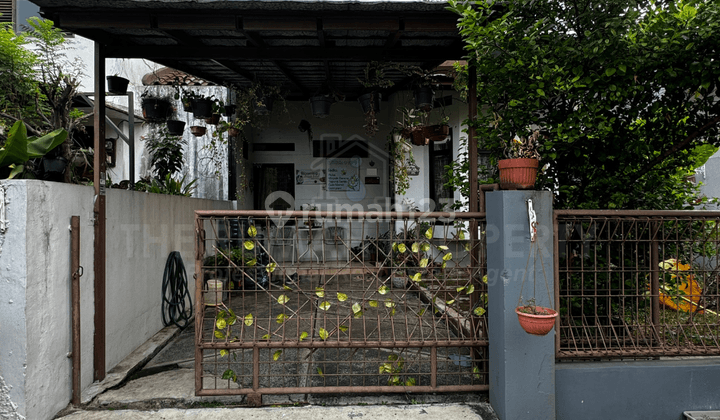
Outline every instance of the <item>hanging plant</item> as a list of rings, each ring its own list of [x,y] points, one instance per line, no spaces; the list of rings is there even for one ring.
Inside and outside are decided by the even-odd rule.
[[[388,140],[387,145],[393,169],[394,188],[395,194],[402,195],[406,193],[409,188],[409,168],[416,165],[412,149],[412,145],[395,129],[388,135]]]

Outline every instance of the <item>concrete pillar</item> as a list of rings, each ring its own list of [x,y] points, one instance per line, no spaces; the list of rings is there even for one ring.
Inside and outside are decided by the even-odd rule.
[[[489,344],[490,402],[500,420],[531,419],[555,419],[555,409],[554,328],[548,335],[540,337],[528,334],[520,327],[515,309],[518,305],[524,276],[523,299],[533,298],[533,282],[535,282],[536,305],[554,307],[549,296],[554,296],[553,287],[554,272],[553,261],[552,194],[546,191],[495,191],[486,194],[487,224],[489,305],[488,303]],[[532,199],[537,218],[537,260],[533,257],[527,264],[531,247],[527,206],[527,199]],[[550,290],[546,288],[545,277]]]

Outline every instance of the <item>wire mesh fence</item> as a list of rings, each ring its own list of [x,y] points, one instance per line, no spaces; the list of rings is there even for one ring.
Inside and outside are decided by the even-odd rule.
[[[634,358],[691,355],[720,355],[720,298],[719,273],[720,212],[683,211],[555,211],[555,221],[558,244],[556,251],[556,298],[560,309],[559,332],[556,338],[558,359],[589,359]]]
[[[487,292],[483,277],[485,273],[484,213],[445,213],[389,213],[288,212],[276,215],[255,211],[196,212],[196,301],[201,302],[196,311],[196,391],[198,395],[297,393],[474,391],[487,389]]]

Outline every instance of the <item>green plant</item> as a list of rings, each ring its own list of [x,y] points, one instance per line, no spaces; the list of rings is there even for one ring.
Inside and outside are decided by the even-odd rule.
[[[683,179],[696,163],[697,147],[720,145],[720,104],[715,93],[720,85],[720,61],[714,59],[720,39],[720,3],[711,0],[646,3],[624,0],[597,2],[579,0],[570,6],[562,2],[469,2],[452,0],[449,7],[460,15],[459,27],[471,65],[477,73],[478,108],[483,110],[472,123],[481,142],[478,147],[491,151],[491,166],[502,156],[502,140],[528,136],[537,129],[543,136],[540,150],[545,168],[538,185],[555,192],[556,208],[587,208],[676,209],[690,207],[698,197],[697,190]],[[467,92],[467,68],[462,66],[458,89]]]
[[[186,174],[179,180],[174,179],[170,174],[167,174],[164,179],[153,179],[151,183],[147,188],[147,192],[162,194],[174,195],[190,197],[193,193],[196,187],[195,184],[197,180],[193,179],[192,181],[186,183]]]
[[[540,132],[536,130],[533,133],[526,137],[516,137],[506,142],[505,141],[504,154],[507,159],[527,158],[538,159],[541,157],[538,151],[539,144],[538,140],[540,136]]]
[[[7,140],[0,149],[0,170],[2,177],[10,179],[17,176],[24,177],[29,175],[27,163],[30,159],[41,157],[57,147],[64,142],[67,136],[67,132],[63,129],[58,129],[39,138],[35,137],[27,137],[27,132],[25,124],[21,121],[17,121],[13,125],[8,134]]]
[[[408,377],[403,381],[405,365],[405,361],[403,357],[393,353],[387,357],[388,362],[384,363],[379,366],[379,373],[389,375],[387,383],[391,386],[416,386],[416,378],[412,377]]]
[[[166,126],[158,126],[151,129],[146,139],[146,147],[151,157],[151,167],[157,179],[162,181],[178,172],[182,167],[184,161],[183,156],[183,147],[185,143],[182,137],[170,135]]]
[[[398,130],[394,129],[388,136],[387,147],[389,152],[389,156],[393,169],[393,180],[394,192],[399,195],[405,194],[409,187],[409,168],[416,165],[411,145],[406,138],[401,137]]]

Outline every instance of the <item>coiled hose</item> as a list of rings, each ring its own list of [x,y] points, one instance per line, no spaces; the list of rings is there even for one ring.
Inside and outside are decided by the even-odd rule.
[[[187,276],[181,255],[178,251],[172,251],[168,257],[164,271],[162,287],[163,292],[162,313],[162,318],[164,326],[168,326],[172,323],[182,329],[188,325],[193,313],[193,309],[192,300],[188,288]],[[186,311],[186,296],[189,307]]]

